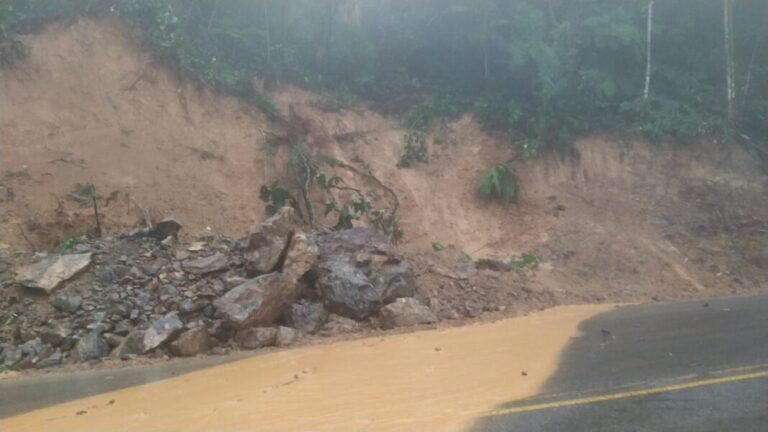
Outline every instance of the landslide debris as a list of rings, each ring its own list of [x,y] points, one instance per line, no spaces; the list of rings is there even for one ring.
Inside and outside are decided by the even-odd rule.
[[[0,365],[5,368],[32,369],[111,358],[122,360],[144,357],[189,356],[235,349],[255,349],[273,346],[286,346],[314,334],[328,336],[370,329],[437,323],[437,315],[417,299],[416,278],[411,263],[390,244],[386,237],[371,229],[359,228],[327,233],[305,233],[292,208],[285,207],[257,227],[252,234],[240,239],[209,236],[185,244],[176,240],[181,223],[169,218],[150,230],[135,230],[122,236],[109,236],[76,244],[68,252],[3,254],[0,295]]]

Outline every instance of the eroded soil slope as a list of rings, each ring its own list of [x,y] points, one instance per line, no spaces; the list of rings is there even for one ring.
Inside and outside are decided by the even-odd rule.
[[[519,204],[506,207],[480,201],[475,194],[475,180],[488,165],[515,156],[507,138],[487,134],[468,116],[437,125],[429,136],[429,163],[406,169],[397,168],[405,133],[394,120],[361,107],[332,112],[318,108],[318,95],[293,88],[281,88],[272,95],[287,118],[297,117],[306,128],[308,146],[312,154],[329,156],[371,172],[398,195],[405,238],[402,247],[420,268],[419,283],[426,297],[467,301],[468,315],[475,315],[473,300],[483,297],[482,305],[530,301],[543,307],[558,303],[656,300],[751,292],[765,289],[768,264],[768,201],[765,172],[739,148],[711,143],[685,147],[629,142],[599,136],[577,142],[575,156],[548,155],[516,165],[523,190]],[[182,82],[142,50],[125,28],[115,22],[84,20],[70,26],[54,26],[25,40],[32,55],[13,68],[0,71],[0,206],[0,242],[4,248],[46,248],[93,228],[90,209],[71,196],[78,184],[93,183],[100,195],[112,198],[103,210],[107,230],[115,231],[172,213],[185,220],[184,232],[193,236],[206,230],[234,236],[242,235],[265,216],[257,188],[284,175],[287,149],[281,145],[271,157],[264,132],[276,130],[259,113],[230,98]],[[534,253],[543,259],[537,270],[520,279],[489,271],[466,275],[452,265],[464,253],[475,259]],[[350,185],[364,182],[346,172],[339,172]],[[447,249],[433,253],[437,242]]]

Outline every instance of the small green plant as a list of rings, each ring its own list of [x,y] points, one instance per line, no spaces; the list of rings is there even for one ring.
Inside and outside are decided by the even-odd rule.
[[[428,157],[426,145],[426,133],[419,131],[411,131],[404,136],[405,146],[400,158],[398,165],[401,168],[408,168],[417,163],[428,163]]]
[[[0,364],[0,373],[9,372],[16,370],[11,366],[3,364]]]
[[[9,170],[4,172],[4,177],[7,179],[14,179],[29,178],[30,176],[28,171],[28,167],[24,166],[22,169],[15,171]]]
[[[541,257],[535,254],[529,253],[525,253],[519,256],[514,256],[514,255],[509,258],[508,265],[511,271],[522,272],[526,270],[537,270],[539,265],[541,262]]]
[[[6,315],[2,321],[2,326],[4,327],[9,326],[13,324],[17,321],[18,317],[18,314],[14,312],[11,312]]]
[[[519,189],[518,179],[514,171],[509,164],[505,162],[496,164],[490,167],[481,177],[478,182],[477,190],[482,199],[489,200],[494,200],[506,205],[517,201]]]
[[[442,243],[438,242],[432,242],[431,247],[432,245],[432,250],[435,252],[439,252],[444,250],[445,248],[445,247]]]
[[[62,242],[56,249],[60,252],[65,252],[71,250],[76,246],[83,243],[88,239],[84,234],[80,236],[70,237]]]
[[[288,205],[294,208],[298,208],[298,203],[288,190],[279,186],[277,182],[275,182],[268,186],[264,184],[260,189],[260,193],[259,197],[263,202],[267,203],[265,210],[268,216],[275,215],[280,208]]]
[[[472,263],[473,261],[472,257],[467,253],[465,251],[461,251],[459,261],[461,263]]]
[[[77,183],[71,195],[82,207],[86,207],[91,206],[93,210],[96,224],[95,231],[96,237],[101,237],[102,233],[102,229],[99,208],[99,201],[104,201],[104,198],[97,193],[95,185],[92,183],[85,183],[83,184]],[[113,191],[109,196],[106,203],[108,205],[112,200],[116,199],[118,195],[117,191]]]
[[[268,134],[265,138],[264,142],[261,147],[262,152],[267,158],[271,158],[275,156],[279,147],[279,143],[276,138]]]

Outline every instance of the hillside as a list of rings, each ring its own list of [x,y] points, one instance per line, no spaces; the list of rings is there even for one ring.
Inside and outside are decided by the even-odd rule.
[[[507,278],[489,272],[481,282],[451,281],[432,269],[450,267],[461,255],[506,260],[510,255],[537,254],[543,262],[521,282],[536,299],[536,308],[558,303],[611,302],[674,299],[766,290],[768,261],[768,178],[755,161],[739,148],[706,141],[695,147],[621,140],[607,135],[578,140],[573,155],[547,154],[515,165],[523,191],[518,204],[505,207],[478,199],[474,187],[479,174],[493,163],[509,159],[515,154],[506,137],[487,134],[469,115],[444,122],[429,133],[429,163],[398,169],[404,133],[396,120],[359,106],[332,112],[317,107],[322,96],[284,85],[270,94],[284,115],[290,113],[307,128],[307,146],[312,154],[332,157],[372,173],[399,196],[401,224],[405,234],[401,247],[418,265],[426,296],[449,295],[469,299],[507,289]],[[266,148],[268,132],[281,128],[235,99],[177,79],[174,73],[147,53],[124,26],[116,21],[83,19],[72,24],[54,24],[23,41],[31,50],[28,58],[0,72],[0,137],[3,151],[0,160],[0,246],[4,249],[46,249],[94,229],[92,210],[71,195],[81,184],[93,183],[100,195],[112,199],[101,209],[106,230],[114,234],[173,213],[185,222],[184,234],[190,237],[208,233],[242,236],[265,217],[258,187],[284,177],[288,149],[279,146],[273,156]],[[361,179],[340,171],[349,184],[360,184]],[[432,249],[438,243],[446,248],[438,253]]]

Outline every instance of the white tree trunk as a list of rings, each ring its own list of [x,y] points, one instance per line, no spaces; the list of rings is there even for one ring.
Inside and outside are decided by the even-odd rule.
[[[652,40],[653,18],[653,10],[654,0],[649,0],[648,8],[647,27],[647,61],[646,70],[644,91],[643,96],[643,100],[647,100],[649,96],[650,86],[651,71],[652,59]]]
[[[747,70],[742,96],[741,103],[745,104],[746,99],[748,99],[749,91],[752,79],[752,73],[755,65],[758,52],[759,52],[760,46],[765,36],[766,29],[768,29],[768,17],[767,15],[764,21],[759,34],[755,41],[752,51],[751,58]]]
[[[732,0],[723,0],[724,8],[724,38],[725,44],[726,66],[727,103],[728,117],[729,122],[733,120],[735,115],[735,67],[733,59],[733,45],[732,22]]]

